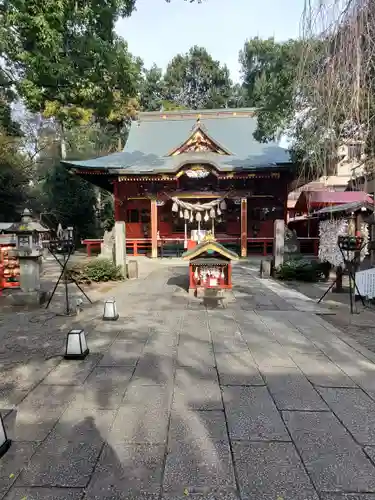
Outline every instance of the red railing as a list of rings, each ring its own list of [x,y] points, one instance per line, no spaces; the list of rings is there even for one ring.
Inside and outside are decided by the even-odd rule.
[[[184,250],[184,238],[162,238],[158,240],[158,254],[160,257],[173,256],[180,256]],[[264,256],[271,255],[273,251],[273,237],[260,238],[247,238],[248,253],[254,255],[262,255]],[[151,254],[152,243],[151,238],[128,238],[126,241],[126,248],[127,254],[132,256],[147,255]],[[318,255],[319,237],[304,237],[298,239],[300,243],[301,254]],[[240,250],[240,237],[218,237],[217,241],[225,245],[236,247]],[[81,242],[86,245],[87,251],[87,255],[90,256],[93,248],[100,248],[100,245],[103,240],[99,239],[88,239]]]

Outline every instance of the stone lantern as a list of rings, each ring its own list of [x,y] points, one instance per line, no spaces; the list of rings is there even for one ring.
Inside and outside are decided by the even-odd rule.
[[[16,238],[16,248],[11,251],[14,256],[18,258],[20,266],[20,290],[14,291],[11,295],[12,302],[18,305],[39,305],[46,299],[46,293],[41,291],[40,278],[42,249],[41,238],[41,233],[45,233],[50,230],[38,222],[32,219],[30,210],[26,208],[23,212],[21,222],[12,224],[5,232],[15,234]]]

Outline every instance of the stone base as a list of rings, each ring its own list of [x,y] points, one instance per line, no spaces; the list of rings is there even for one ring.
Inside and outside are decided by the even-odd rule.
[[[129,279],[137,279],[138,277],[138,262],[134,260],[130,260],[127,264],[127,274]]]
[[[197,289],[193,288],[189,288],[188,292],[190,296],[200,299],[211,299],[216,300],[214,299],[224,300],[227,302],[234,302],[235,300],[232,289],[207,289],[207,290],[203,287],[198,287]]]
[[[69,354],[71,355],[66,354],[64,355],[64,359],[69,360],[82,360],[86,358],[89,353],[90,352],[88,348],[82,353],[80,354]]]
[[[272,269],[272,264],[270,260],[261,260],[260,267],[260,278],[267,278],[271,277]]]
[[[45,291],[33,291],[27,292],[20,290],[13,290],[3,298],[11,305],[20,306],[38,307],[47,301],[49,297],[49,293]]]

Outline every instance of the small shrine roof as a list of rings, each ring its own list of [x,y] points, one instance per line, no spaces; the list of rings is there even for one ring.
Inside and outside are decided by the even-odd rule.
[[[195,247],[187,251],[182,254],[182,258],[185,260],[189,260],[194,259],[209,251],[217,252],[219,254],[229,260],[238,260],[239,256],[234,252],[228,249],[219,243],[211,237],[204,240]],[[209,259],[213,259],[210,255]]]
[[[21,221],[19,222],[12,223],[8,228],[3,231],[6,233],[20,233],[41,232],[39,233],[45,232],[49,232],[49,229],[41,224],[41,223],[32,219],[30,210],[26,208],[22,214]]]
[[[323,215],[329,215],[335,213],[350,213],[360,211],[363,207],[367,211],[374,211],[374,204],[369,202],[368,199],[364,201],[355,201],[347,203],[330,206],[323,208],[312,213],[312,217],[316,216],[315,217]]]
[[[39,222],[35,221],[24,223],[26,222],[18,222],[14,223],[3,232],[10,233],[34,232],[49,232],[49,229],[40,224]]]
[[[288,151],[280,146],[275,142],[261,143],[256,140],[253,135],[257,127],[257,121],[255,109],[228,109],[140,113],[137,120],[132,122],[124,150],[110,155],[83,161],[64,161],[63,163],[76,168],[113,170],[117,173],[135,174],[176,172],[184,163],[211,163],[220,171],[252,170],[266,168],[280,168],[280,165],[288,166],[292,165]],[[196,127],[200,127],[212,140],[229,154],[222,155],[211,152],[182,153],[175,156],[168,156],[170,152],[177,148],[189,138]]]

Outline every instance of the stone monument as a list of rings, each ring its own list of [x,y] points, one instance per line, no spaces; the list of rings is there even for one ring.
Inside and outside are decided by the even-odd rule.
[[[121,267],[125,277],[127,276],[126,270],[127,266],[126,265],[126,227],[124,221],[116,221],[114,227],[115,249],[115,264]]]
[[[109,259],[113,261],[115,261],[115,232],[114,228],[110,231],[106,231],[104,232],[103,241],[101,244],[101,257]]]
[[[283,264],[284,256],[285,232],[285,224],[284,220],[280,219],[276,219],[274,222],[274,234],[273,257],[273,270],[277,269],[279,266]]]
[[[41,290],[40,276],[41,272],[42,245],[40,243],[40,234],[49,230],[37,221],[33,221],[29,210],[25,209],[21,218],[21,222],[13,224],[5,231],[16,235],[16,248],[11,251],[14,256],[18,258],[20,266],[20,289],[11,291],[13,292],[7,297],[9,301],[16,305],[39,305],[45,301],[47,296],[46,292]]]

